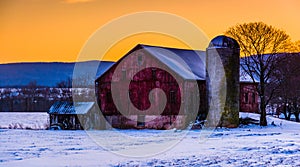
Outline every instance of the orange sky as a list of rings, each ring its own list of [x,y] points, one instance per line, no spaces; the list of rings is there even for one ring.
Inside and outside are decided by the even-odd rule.
[[[249,1],[233,0],[188,0],[184,1],[180,0],[156,0],[150,1],[132,0],[128,1],[122,0],[57,0],[0,0],[0,63],[19,62],[27,62],[76,61],[79,53],[88,38],[99,28],[110,21],[121,16],[135,12],[152,11],[162,11],[178,15],[192,22],[204,31],[207,36],[211,39],[217,35],[222,34],[229,26],[254,21],[262,21],[266,23],[282,29],[291,35],[293,41],[300,40],[300,1],[296,0],[253,0]],[[157,34],[152,37],[147,34],[144,36],[140,36],[130,39],[132,42],[124,42],[105,57],[105,60],[116,60],[138,43],[144,43],[154,45],[159,45],[173,47],[181,47],[181,43],[175,40],[165,39]]]

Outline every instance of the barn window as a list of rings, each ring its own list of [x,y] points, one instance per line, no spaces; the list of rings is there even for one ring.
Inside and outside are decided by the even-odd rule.
[[[244,98],[245,103],[248,103],[248,93],[245,93]]]
[[[125,80],[126,78],[126,70],[124,68],[122,71],[122,80]]]
[[[106,95],[106,101],[108,102],[112,102],[111,92],[107,92]]]
[[[170,103],[173,103],[173,105],[176,101],[176,94],[174,90],[171,90],[169,94],[169,96],[170,100],[169,98]]]
[[[138,65],[142,65],[142,56],[140,54],[138,57]]]
[[[252,93],[252,103],[255,103],[257,101],[255,100],[256,98],[255,99],[256,94],[254,93]]]
[[[154,68],[152,68],[152,79],[155,80],[156,78],[156,69]]]

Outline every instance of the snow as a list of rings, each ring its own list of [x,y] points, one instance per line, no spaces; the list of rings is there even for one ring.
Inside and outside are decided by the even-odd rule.
[[[206,55],[204,51],[191,50],[160,47],[155,46],[141,45],[144,49],[145,49],[164,64],[166,65],[175,72],[179,75],[185,79],[200,80],[205,80],[205,57]]]
[[[156,46],[144,45],[140,44],[140,45],[160,61],[171,69],[185,79],[200,80],[205,80],[206,71],[206,52],[204,51],[173,48],[162,47]],[[242,67],[240,67],[240,81],[243,82],[248,82],[252,83],[253,81],[249,75],[244,71]],[[259,83],[259,81],[256,77],[254,82]]]
[[[26,129],[24,128],[31,129],[46,129],[49,119],[49,115],[45,112],[0,112],[0,129],[6,129],[12,127],[10,128],[19,129]]]
[[[269,126],[265,127],[261,127],[256,125],[245,125],[235,129],[219,128],[203,140],[200,134],[211,130],[185,130],[181,131],[177,130],[162,131],[156,130],[115,130],[93,131],[61,131],[37,130],[0,129],[0,166],[299,166],[300,152],[300,135],[299,137],[300,124],[283,120],[269,116],[267,116]],[[124,150],[134,152],[141,146],[167,143],[175,137],[184,133],[184,137],[173,146],[154,155],[135,158],[119,154],[118,150]],[[107,142],[114,144],[113,148],[105,148],[104,145],[98,143],[92,135],[105,137]],[[117,132],[141,139],[130,143],[121,137],[116,135]],[[258,120],[259,114],[241,113],[239,117],[250,117]],[[42,116],[34,116],[30,113],[28,118],[36,118],[42,121],[48,121]],[[0,121],[2,127],[6,118],[5,113],[0,113]],[[27,120],[28,117],[19,113],[15,116]],[[161,137],[165,134],[169,134],[169,137]],[[158,138],[148,138],[154,135]],[[271,125],[272,121],[277,126]],[[43,115],[43,113],[39,113],[36,115]]]

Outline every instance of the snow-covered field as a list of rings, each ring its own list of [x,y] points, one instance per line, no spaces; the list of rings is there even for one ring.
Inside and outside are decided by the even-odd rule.
[[[0,112],[0,129],[3,128],[8,129],[6,128],[15,129],[46,129],[49,123],[49,115],[45,112]]]
[[[120,132],[128,135],[134,138],[137,137],[144,140],[136,140],[132,143],[115,134],[120,131],[109,130],[101,131],[58,131],[36,130],[0,129],[0,166],[300,166],[300,124],[271,117],[268,117],[268,123],[274,122],[276,126],[261,127],[253,125],[240,127],[235,129],[217,129],[206,139],[200,139],[201,133],[206,131],[195,130],[189,131],[185,137],[177,144],[167,150],[153,156],[136,158],[128,157],[117,154],[125,150],[132,153],[142,146],[167,143],[178,136],[187,132],[172,130],[167,131],[147,130],[124,130]],[[105,138],[106,142],[113,144],[113,148],[106,148],[101,144],[95,142],[95,138],[90,136],[99,136]],[[259,115],[253,114],[241,113],[242,117],[250,116],[257,119]],[[5,118],[0,112],[0,126]],[[148,138],[154,134],[158,139]],[[170,137],[161,137],[167,133]],[[23,114],[22,119],[27,119]]]

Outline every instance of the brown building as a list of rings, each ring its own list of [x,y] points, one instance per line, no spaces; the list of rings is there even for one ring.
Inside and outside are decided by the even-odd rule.
[[[256,87],[258,86],[258,83],[249,82],[243,81],[241,81],[240,84],[240,111],[243,112],[247,112],[258,113],[259,109],[259,105],[258,100],[259,99],[258,95],[256,91]]]
[[[191,120],[197,116],[199,119],[204,120],[207,114],[206,85],[206,62],[206,51],[200,51],[172,48],[143,45],[140,44],[135,47],[117,62],[95,81],[96,87],[96,94],[99,107],[105,118],[112,127],[119,128],[150,128],[159,129],[182,128],[186,127]],[[256,87],[252,83],[242,82],[240,88],[240,107],[241,111],[252,112],[257,112],[258,101],[257,95],[253,93]],[[156,88],[160,89],[159,92]]]

